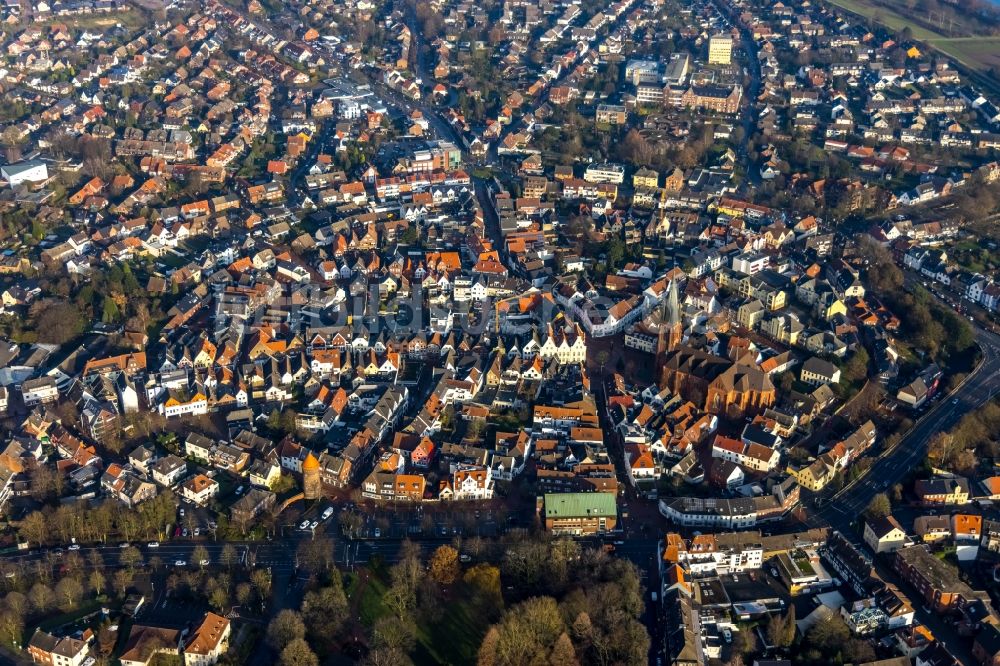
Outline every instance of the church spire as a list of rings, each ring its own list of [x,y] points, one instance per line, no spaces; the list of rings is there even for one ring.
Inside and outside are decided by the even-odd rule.
[[[676,276],[670,280],[669,291],[667,302],[667,318],[664,323],[669,322],[669,326],[672,328],[680,324],[680,310]]]

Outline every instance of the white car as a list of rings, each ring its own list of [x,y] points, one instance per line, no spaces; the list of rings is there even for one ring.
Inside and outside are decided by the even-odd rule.
[[[319,525],[319,521],[314,521],[309,525],[310,529],[315,530]]]
[[[125,542],[119,545],[120,548],[126,548],[130,546],[131,545],[127,542]]]
[[[210,564],[210,560],[208,559],[204,559],[199,562],[200,566],[206,566]]]
[[[154,541],[147,544],[148,549],[149,548],[159,548],[160,544],[158,541]]]
[[[187,562],[184,560],[176,560],[174,564],[174,565],[178,567],[182,567],[187,565]]]
[[[328,507],[322,514],[321,519],[324,520],[328,519],[332,515],[334,511],[333,507]]]
[[[310,524],[308,520],[304,520],[303,522],[299,524],[299,529],[304,530],[308,528]]]
[[[77,544],[73,544],[68,547],[69,552],[70,551],[79,551],[81,546]]]

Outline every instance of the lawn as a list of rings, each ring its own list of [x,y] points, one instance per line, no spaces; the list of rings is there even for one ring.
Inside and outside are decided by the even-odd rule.
[[[58,614],[44,620],[38,624],[38,627],[44,631],[51,631],[69,624],[75,623],[88,616],[99,611],[104,604],[98,599],[93,599],[82,602],[76,610],[70,612]]]
[[[157,264],[160,264],[169,268],[179,268],[185,265],[189,262],[189,259],[173,252],[166,252],[156,259]]]
[[[356,609],[362,624],[367,627],[371,627],[375,622],[389,612],[384,603],[383,598],[387,588],[384,582],[370,571],[365,582],[358,574],[351,573],[347,575],[345,591],[352,607]]]
[[[444,614],[439,622],[419,624],[417,628],[417,645],[414,660],[416,664],[462,664],[475,663],[480,644],[490,624],[489,619],[477,610],[472,595],[463,591],[464,584],[458,581],[444,604]],[[382,600],[387,590],[386,573],[381,567],[376,566],[362,574],[350,573],[345,576],[345,590],[352,609],[363,626],[371,628],[379,619],[391,613]]]
[[[447,603],[445,613],[440,622],[419,626],[418,631],[418,646],[414,661],[419,664],[466,664],[475,663],[480,644],[490,624],[487,618],[469,601],[470,595],[462,594],[460,590],[456,590]]]

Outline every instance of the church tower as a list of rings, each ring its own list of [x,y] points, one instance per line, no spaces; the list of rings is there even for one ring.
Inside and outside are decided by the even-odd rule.
[[[656,377],[661,378],[664,365],[668,354],[676,350],[681,345],[683,328],[678,294],[677,279],[673,277],[670,281],[668,295],[663,301],[659,325],[656,358]]]

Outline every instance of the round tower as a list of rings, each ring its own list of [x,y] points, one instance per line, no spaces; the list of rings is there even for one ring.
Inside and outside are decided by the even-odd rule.
[[[320,465],[316,457],[310,452],[302,463],[303,487],[303,493],[304,499],[309,500],[319,499],[322,495],[322,487],[320,473]]]

